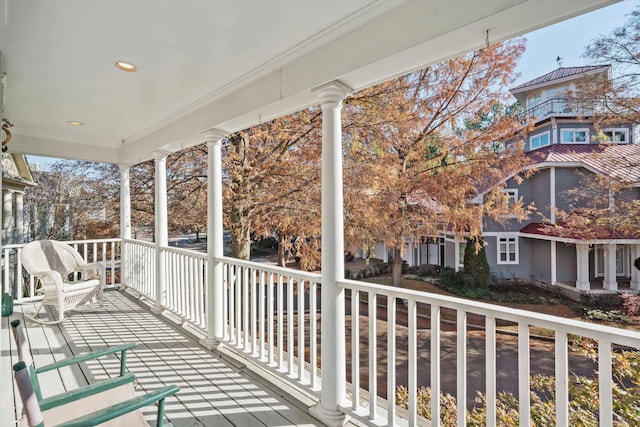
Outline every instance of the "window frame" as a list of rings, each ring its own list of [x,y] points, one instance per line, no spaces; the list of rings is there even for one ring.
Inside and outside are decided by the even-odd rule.
[[[551,142],[550,131],[546,131],[529,137],[529,145],[531,150],[532,150],[544,147],[551,145]],[[534,139],[538,139],[541,140],[545,135],[547,139],[547,144],[541,144],[534,147]]]
[[[513,205],[519,200],[518,189],[516,188],[504,188],[503,191],[506,194],[507,198],[507,208],[510,210]],[[507,213],[500,216],[507,218],[514,218],[517,216],[511,213]]]
[[[503,233],[496,235],[497,264],[504,265],[515,265],[519,264],[519,238],[518,234]],[[509,259],[512,252],[509,250],[509,246],[512,242],[513,248],[514,260]],[[505,253],[501,249],[502,244],[507,245]],[[501,258],[502,253],[506,254],[504,262]]]
[[[623,144],[629,143],[629,137],[630,133],[628,128],[604,128],[606,129],[602,129],[602,133],[606,135],[606,132],[610,132],[612,133],[612,137],[611,139],[607,139],[603,142],[608,142],[612,143]],[[615,133],[620,133],[625,135],[625,140],[623,141],[615,141],[614,139]]]
[[[586,144],[590,143],[590,130],[587,128],[560,128],[560,144]],[[585,141],[576,141],[575,136],[577,132],[585,132]],[[564,132],[573,132],[573,141],[564,141]]]
[[[517,203],[518,199],[518,188],[504,188],[503,191],[507,196],[507,207],[511,207]]]
[[[458,253],[457,266],[460,270],[460,268],[464,268],[464,253],[466,249],[467,240],[466,239],[464,240],[457,240],[458,249]]]

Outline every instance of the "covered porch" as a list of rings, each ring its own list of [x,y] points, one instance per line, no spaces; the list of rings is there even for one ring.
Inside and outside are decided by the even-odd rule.
[[[17,303],[13,315],[2,319],[0,366],[0,401],[3,426],[15,425],[14,420],[21,418],[22,404],[11,379],[11,365],[19,360],[9,322],[18,318],[25,327],[35,364],[40,366],[72,356],[130,342],[140,343],[138,347],[127,355],[127,368],[137,376],[137,392],[148,392],[170,385],[179,385],[180,394],[166,402],[166,420],[176,426],[320,426],[319,422],[307,414],[304,395],[293,398],[264,379],[254,374],[241,362],[228,353],[207,351],[198,344],[198,336],[180,327],[175,317],[154,315],[144,301],[112,288],[106,292],[104,308],[90,311],[75,312],[64,323],[55,325],[41,325],[24,316],[35,311],[33,302]],[[45,374],[44,397],[70,390],[115,375],[119,365],[115,358],[103,358],[80,365],[81,369],[64,368],[59,371]],[[150,422],[154,420],[155,412],[148,407],[144,411]]]
[[[312,399],[304,403],[311,415],[326,425],[342,425],[349,417],[369,425],[417,425],[418,372],[428,357],[430,385],[435,396],[441,392],[441,324],[453,321],[455,360],[458,425],[465,425],[467,406],[469,373],[485,373],[479,381],[487,398],[487,425],[496,425],[497,371],[496,327],[499,319],[515,324],[520,424],[530,425],[531,327],[551,330],[556,347],[549,354],[557,380],[557,425],[568,425],[569,335],[587,336],[598,341],[600,380],[599,408],[600,426],[612,425],[613,391],[612,352],[617,344],[640,349],[640,334],[462,300],[344,280],[341,112],[342,102],[354,90],[612,3],[608,0],[552,2],[503,0],[447,3],[384,1],[314,3],[284,2],[192,2],[158,2],[157,10],[137,2],[126,14],[113,2],[24,2],[4,0],[2,10],[11,12],[2,22],[2,56],[8,78],[3,80],[5,113],[16,126],[10,148],[23,153],[119,164],[121,235],[108,241],[83,242],[85,257],[102,260],[111,271],[110,282],[147,301],[153,315],[172,315],[180,326],[200,337],[196,357],[202,359],[205,351],[231,351],[247,363],[273,376],[268,382],[284,390],[301,389]],[[223,256],[221,145],[227,134],[311,105],[320,105],[322,112],[322,275],[272,267]],[[166,155],[205,142],[208,148],[208,250],[206,254],[169,247],[167,234]],[[132,239],[129,167],[151,158],[155,164],[155,243]],[[21,301],[37,298],[33,279],[23,283],[19,259],[20,245],[4,246],[3,287]],[[227,418],[214,396],[202,395],[193,402],[185,392],[175,398],[185,405],[172,414],[178,421],[182,410],[195,415],[201,405],[238,426],[251,419],[251,403],[237,406],[238,421]],[[484,361],[467,359],[468,316],[480,317],[485,333]],[[406,301],[407,344],[397,348],[398,300]],[[418,315],[429,317],[429,353],[418,352]],[[110,66],[121,58],[138,64],[140,73],[124,76]],[[360,318],[377,319],[379,310],[386,312],[384,341],[373,320],[361,334]],[[400,384],[408,386],[408,411],[391,404]],[[69,47],[80,45],[89,66],[69,67],[77,58]],[[290,414],[273,422],[303,425],[314,422]],[[228,24],[243,16],[245,33],[232,33]],[[436,398],[431,405],[432,425],[438,425],[441,408]],[[405,379],[395,377],[400,353],[407,366]],[[126,325],[126,335],[141,327],[139,318]],[[288,411],[290,404],[278,399],[272,406]],[[382,365],[387,365],[382,383],[376,380]],[[182,369],[175,380],[190,383]],[[59,67],[42,66],[44,56]],[[386,347],[386,358],[379,357],[378,346]],[[347,323],[346,304],[355,315]],[[192,366],[207,373],[208,364]],[[8,344],[3,333],[2,350]],[[133,28],[132,34],[119,28]]]
[[[523,229],[520,233],[520,237],[544,244],[547,259],[541,260],[539,269],[544,272],[538,282],[552,287],[556,285],[567,291],[576,295],[583,294],[601,295],[614,294],[619,292],[636,293],[640,292],[640,270],[634,264],[640,255],[640,240],[630,238],[582,239],[550,235],[538,224],[531,224]]]
[[[222,266],[222,297],[209,309],[208,254],[168,246],[159,250],[164,268],[164,298],[159,306],[156,282],[156,245],[136,240],[112,240],[115,255],[103,241],[74,242],[86,258],[100,260],[123,281],[108,285],[106,307],[93,313],[75,312],[58,329],[47,329],[23,317],[33,311],[31,280],[26,280],[14,315],[22,318],[46,356],[35,350],[37,364],[74,352],[124,342],[139,341],[141,345],[129,370],[141,376],[140,386],[160,386],[162,381],[178,383],[183,390],[170,402],[168,416],[179,425],[209,425],[206,416],[227,425],[251,425],[256,415],[262,425],[338,425],[349,421],[358,425],[437,425],[445,404],[431,402],[430,412],[437,415],[428,421],[416,415],[418,389],[428,385],[434,393],[448,393],[457,399],[456,409],[460,427],[465,424],[478,392],[486,396],[487,425],[496,425],[498,393],[507,390],[519,400],[519,417],[532,419],[531,375],[551,375],[556,378],[554,400],[556,425],[568,425],[571,403],[569,384],[574,374],[597,378],[599,425],[613,425],[616,390],[616,358],[621,349],[640,350],[640,333],[457,298],[343,279],[337,284],[343,292],[336,301],[345,309],[338,317],[327,318],[320,275],[225,257],[215,259]],[[327,389],[327,377],[340,376],[334,387],[341,395],[338,405],[342,418],[335,424],[319,417],[316,412]],[[596,365],[571,349],[577,336],[592,339],[598,345]],[[12,382],[7,377],[14,354],[3,317],[2,352],[3,385]],[[330,341],[334,362],[327,364],[324,328],[335,326],[342,335],[341,342]],[[105,368],[89,366],[79,381],[90,381],[105,375]],[[399,393],[398,385],[408,388],[407,406],[389,404]],[[63,390],[66,373],[47,382],[47,389]],[[209,346],[213,322],[220,322],[221,332]],[[11,412],[21,410],[15,399],[4,409]],[[17,256],[22,247],[15,245],[4,252],[14,251]],[[218,386],[230,395],[218,395]],[[270,411],[285,411],[275,417]],[[12,387],[1,390],[11,395]]]

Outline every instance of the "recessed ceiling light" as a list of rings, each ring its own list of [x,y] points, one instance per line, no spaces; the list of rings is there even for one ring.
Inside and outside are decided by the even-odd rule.
[[[79,121],[75,121],[71,120],[73,121],[68,121],[67,123],[73,126],[84,126],[84,123]]]
[[[137,71],[137,67],[134,64],[123,61],[116,61],[115,64],[116,68],[126,72],[133,72]]]

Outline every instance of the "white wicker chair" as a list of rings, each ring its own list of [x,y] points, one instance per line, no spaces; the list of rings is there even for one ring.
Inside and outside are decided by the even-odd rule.
[[[64,313],[80,305],[88,304],[97,301],[102,307],[103,299],[103,288],[105,277],[105,268],[103,263],[86,263],[75,249],[64,243],[51,240],[30,242],[22,250],[20,258],[23,266],[27,272],[40,280],[42,286],[39,291],[43,293],[42,302],[31,319],[44,324],[58,323],[64,321]],[[38,319],[39,312],[46,305],[55,306],[58,311],[58,320],[49,322]]]

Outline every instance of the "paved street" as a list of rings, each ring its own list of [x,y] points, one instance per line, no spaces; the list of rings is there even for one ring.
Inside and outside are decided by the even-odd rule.
[[[467,371],[467,405],[473,405],[478,391],[485,392],[485,330],[470,329],[467,333],[467,365],[474,368]],[[497,391],[511,391],[517,398],[518,392],[517,371],[518,367],[517,336],[505,334],[498,334],[496,351],[498,376],[497,381]],[[456,396],[456,359],[457,355],[456,344],[456,324],[451,322],[441,322],[441,391]],[[417,342],[418,364],[418,386],[430,386],[430,320],[423,316],[418,322]],[[530,359],[532,375],[554,375],[554,342],[532,338],[530,342],[531,348]],[[379,307],[377,325],[377,374],[379,394],[386,397],[387,353],[387,334],[386,307]],[[406,314],[399,311],[396,329],[396,380],[398,385],[407,385],[408,372],[407,353],[408,331],[406,324]],[[369,351],[367,306],[364,302],[361,306],[360,325],[360,367],[361,387],[368,388]],[[569,368],[571,372],[581,375],[591,376],[597,367],[589,360],[576,354],[570,354]],[[351,314],[347,310],[347,366],[351,365],[350,336]]]

